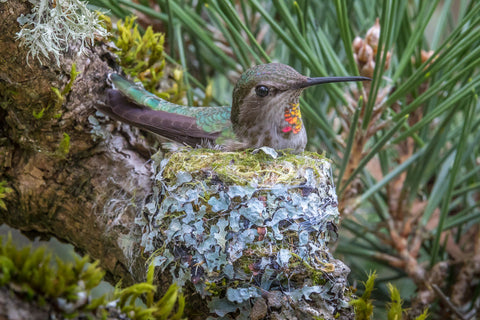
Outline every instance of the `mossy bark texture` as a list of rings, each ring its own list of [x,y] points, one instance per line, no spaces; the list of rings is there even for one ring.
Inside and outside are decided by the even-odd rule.
[[[22,14],[29,14],[32,5],[27,1],[7,1],[0,4],[0,180],[7,182],[7,186],[14,190],[4,197],[7,210],[0,209],[0,222],[34,235],[53,236],[73,244],[81,252],[101,260],[101,264],[112,279],[123,279],[125,284],[143,280],[145,271],[143,257],[130,257],[136,245],[137,229],[133,223],[135,215],[134,193],[140,198],[149,192],[151,184],[149,179],[148,152],[142,139],[127,129],[121,133],[113,128],[101,138],[91,132],[93,127],[88,118],[96,113],[94,105],[102,100],[106,85],[105,80],[107,73],[112,71],[108,65],[110,54],[99,45],[89,49],[86,54],[77,56],[74,44],[69,52],[64,55],[59,66],[54,62],[41,64],[31,56],[27,64],[27,49],[19,46],[15,36],[20,27],[16,19]],[[51,88],[57,88],[61,92],[69,82],[73,62],[80,73],[76,78],[71,91],[60,99]],[[115,207],[122,210],[106,210]],[[70,142],[65,142],[66,133]]]

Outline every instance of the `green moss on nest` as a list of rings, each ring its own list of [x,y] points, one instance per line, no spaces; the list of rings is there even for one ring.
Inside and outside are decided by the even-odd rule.
[[[169,162],[166,166],[163,173],[164,180],[175,183],[178,172],[187,172],[191,174],[204,174],[205,169],[214,171],[223,182],[238,185],[248,185],[254,180],[259,187],[270,187],[277,184],[298,184],[304,181],[304,177],[299,176],[298,172],[303,168],[312,168],[317,175],[318,160],[325,160],[325,156],[312,152],[305,152],[301,155],[297,155],[288,153],[281,154],[278,158],[274,159],[270,156],[262,152],[252,153],[252,150],[248,150],[236,152],[227,152],[208,149],[185,149],[169,155]]]

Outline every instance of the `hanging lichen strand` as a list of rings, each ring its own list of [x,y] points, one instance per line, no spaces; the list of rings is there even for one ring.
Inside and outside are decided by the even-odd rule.
[[[254,152],[219,152],[205,149],[183,150],[172,154],[160,162],[154,160],[155,176],[158,187],[153,201],[146,205],[143,217],[136,220],[144,229],[142,245],[155,264],[165,272],[169,272],[181,287],[188,282],[193,283],[197,291],[207,300],[212,314],[222,317],[228,314],[237,319],[260,319],[269,314],[276,313],[277,319],[288,319],[294,316],[348,319],[353,312],[348,306],[347,277],[349,270],[342,262],[333,258],[327,246],[331,236],[335,235],[338,216],[337,199],[331,176],[331,164],[327,159],[314,153],[305,153],[301,155],[279,155],[272,149],[264,147]]]

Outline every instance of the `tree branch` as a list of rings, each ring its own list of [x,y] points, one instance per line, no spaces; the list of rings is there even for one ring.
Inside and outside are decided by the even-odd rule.
[[[0,57],[0,104],[0,181],[4,179],[13,190],[4,200],[7,210],[0,210],[0,221],[23,231],[37,232],[47,236],[51,235],[75,245],[77,249],[101,260],[101,265],[115,279],[123,279],[125,284],[143,280],[145,271],[143,257],[131,257],[132,249],[138,245],[139,230],[134,223],[136,211],[134,199],[144,199],[151,190],[150,171],[145,152],[149,147],[143,147],[143,156],[139,151],[138,145],[146,145],[144,140],[128,130],[118,131],[111,127],[111,132],[103,132],[104,140],[93,134],[89,117],[95,114],[94,105],[102,100],[106,85],[105,80],[107,73],[111,71],[109,65],[110,53],[101,45],[89,49],[87,54],[77,57],[74,47],[61,58],[60,67],[53,64],[41,65],[35,60],[27,64],[27,49],[19,46],[15,36],[20,27],[16,20],[21,14],[29,14],[31,7],[29,2],[8,1],[0,4]],[[80,73],[73,84],[73,88],[65,97],[65,102],[61,105],[51,88],[56,87],[62,90],[70,80],[70,72],[73,62]],[[68,153],[64,154],[59,147],[66,133],[70,138]],[[104,208],[113,208],[123,201],[122,207],[110,212]],[[111,202],[112,198],[118,199],[116,203]]]

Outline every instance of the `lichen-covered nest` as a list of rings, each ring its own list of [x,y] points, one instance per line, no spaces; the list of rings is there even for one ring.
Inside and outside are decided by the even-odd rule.
[[[341,261],[332,258],[327,246],[331,235],[335,234],[338,215],[336,193],[332,182],[330,162],[322,156],[312,153],[279,155],[273,150],[265,147],[254,151],[224,152],[201,149],[189,149],[176,152],[156,164],[157,172],[155,176],[158,188],[155,200],[146,205],[146,219],[139,219],[138,223],[144,227],[143,245],[157,266],[170,273],[181,286],[191,281],[199,293],[208,299],[212,317],[246,319],[261,319],[266,316],[278,319],[288,319],[294,316],[299,317],[348,318],[351,311],[347,303],[346,292],[348,269]]]

